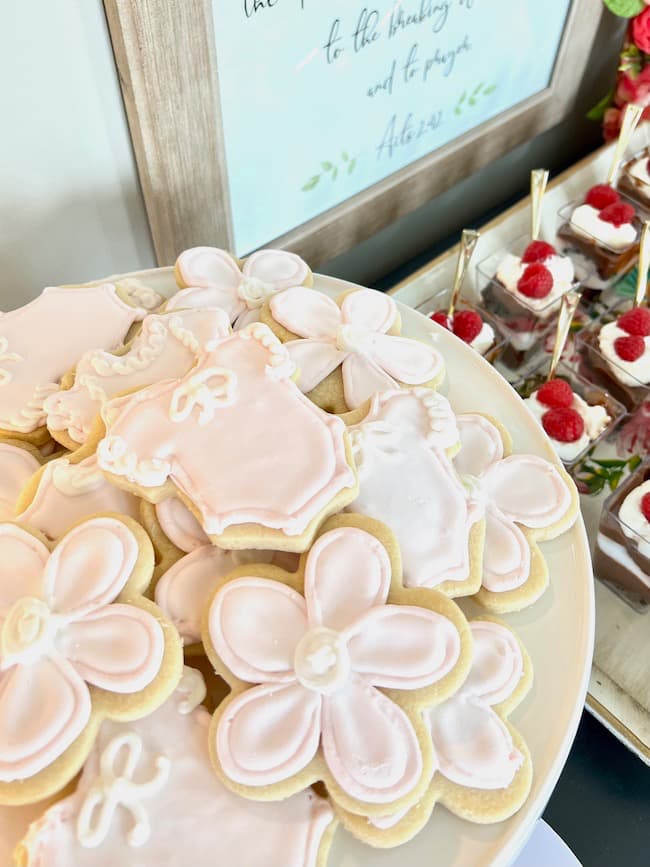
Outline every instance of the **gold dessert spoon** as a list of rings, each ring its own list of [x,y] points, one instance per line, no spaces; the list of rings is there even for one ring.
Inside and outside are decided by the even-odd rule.
[[[462,231],[461,240],[459,246],[459,252],[454,281],[449,305],[447,314],[450,319],[453,316],[460,294],[466,273],[480,235],[478,231],[466,229]]]
[[[581,294],[581,289],[571,289],[562,296],[555,341],[551,362],[547,378],[547,382],[553,379],[566,344],[571,324],[580,300]]]
[[[538,239],[541,222],[542,208],[542,202],[549,178],[549,171],[545,169],[535,169],[531,171],[530,195],[531,201],[530,205],[531,211],[531,242]]]
[[[643,107],[632,103],[628,103],[624,111],[619,135],[607,178],[606,183],[612,185],[615,179],[620,165],[632,135],[638,124],[643,112]]]

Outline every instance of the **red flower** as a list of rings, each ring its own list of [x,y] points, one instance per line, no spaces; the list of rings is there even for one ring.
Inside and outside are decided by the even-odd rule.
[[[619,108],[608,108],[605,112],[603,119],[603,133],[605,141],[608,142],[616,140],[619,134],[621,126],[622,113]]]
[[[638,15],[633,19],[631,29],[633,41],[640,50],[645,53],[650,53],[650,8],[646,8]]]

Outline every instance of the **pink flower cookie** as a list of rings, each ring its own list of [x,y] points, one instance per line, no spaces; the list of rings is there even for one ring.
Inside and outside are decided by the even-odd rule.
[[[44,403],[48,426],[53,436],[70,449],[75,449],[89,438],[92,424],[106,403],[117,394],[133,391],[163,380],[180,378],[194,365],[199,355],[211,349],[218,340],[228,336],[231,330],[227,316],[222,310],[211,308],[148,316],[144,319],[141,330],[125,348],[115,353],[100,349],[95,349],[83,355],[77,365],[71,387],[62,389],[49,396]]]
[[[160,867],[165,864],[213,867],[217,863],[234,867],[324,867],[336,822],[329,802],[308,790],[276,804],[253,804],[228,791],[216,777],[210,765],[208,750],[209,713],[199,704],[206,692],[202,674],[187,667],[176,692],[155,713],[130,723],[106,721],[101,726],[75,792],[51,807],[32,826],[16,852],[21,867],[115,867],[137,863],[138,867]]]
[[[56,791],[74,777],[90,749],[98,727],[103,717],[130,719],[158,706],[169,695],[180,675],[182,656],[179,638],[154,604],[140,596],[150,579],[152,562],[151,547],[143,530],[127,518],[105,515],[76,524],[51,551],[40,538],[17,524],[0,524],[0,804],[17,804],[35,802]]]
[[[418,710],[449,697],[465,676],[470,654],[466,622],[456,605],[433,591],[408,591],[400,587],[398,547],[387,527],[359,516],[345,515],[330,519],[308,554],[302,556],[301,572],[294,577],[272,566],[241,567],[228,576],[213,597],[204,620],[204,645],[214,666],[232,686],[232,694],[217,708],[211,730],[211,756],[219,777],[236,793],[257,800],[280,800],[319,780],[324,781],[331,798],[347,811],[375,815],[410,806],[422,796],[431,774],[431,749]]]
[[[17,501],[15,520],[41,532],[51,540],[59,538],[74,524],[99,512],[114,512],[139,520],[139,499],[111,483],[97,466],[96,456],[92,455],[80,461],[64,457],[51,460],[30,478]]]
[[[104,411],[108,431],[97,447],[99,466],[120,484],[156,504],[173,495],[180,495],[215,544],[227,548],[249,548],[300,551],[307,548],[320,522],[346,505],[356,496],[356,480],[344,422],[320,410],[302,394],[290,377],[294,369],[287,352],[266,326],[257,322],[224,339],[183,378],[151,386],[132,395],[109,402]]]
[[[267,299],[277,292],[295,286],[311,286],[313,281],[312,273],[306,263],[298,256],[290,252],[268,249],[257,251],[241,263],[235,257],[223,250],[212,247],[195,247],[182,252],[175,263],[175,274],[178,285],[182,287],[166,304],[167,311],[191,307],[219,307],[227,313],[236,330],[259,320],[259,311]]]
[[[384,522],[395,533],[401,552],[404,585],[408,587],[432,587],[451,597],[476,593],[480,587],[484,529],[484,510],[481,499],[473,496],[459,479],[450,456],[459,449],[459,433],[455,416],[447,400],[431,389],[418,388],[383,392],[373,396],[366,418],[349,429],[359,476],[359,495],[347,509]]]
[[[298,372],[298,386],[316,403],[329,411],[341,413],[357,408],[377,392],[391,390],[402,384],[436,387],[444,378],[444,360],[434,348],[412,339],[399,336],[400,320],[396,304],[390,296],[368,289],[351,291],[335,301],[321,293],[309,292],[299,287],[290,289],[272,297],[260,316],[285,343]]]
[[[125,289],[107,284],[71,288],[57,287],[46,288],[36,299],[24,306],[0,315],[0,433],[27,440],[39,445],[49,437],[45,428],[46,412],[43,404],[48,396],[59,389],[60,381],[86,351],[95,348],[111,348],[121,343],[134,323],[143,319],[148,310],[140,304],[140,294],[134,300]],[[160,297],[152,293],[159,303]]]
[[[504,625],[489,619],[478,619],[469,623],[473,639],[471,668],[466,680],[453,696],[444,702],[423,712],[423,719],[433,746],[434,770],[428,790],[420,801],[410,810],[370,819],[356,815],[340,813],[341,821],[365,842],[378,847],[391,847],[407,842],[426,825],[437,802],[465,820],[484,824],[503,821],[519,810],[528,796],[532,780],[531,756],[522,737],[506,718],[528,693],[532,682],[532,670],[528,655],[512,631]]]
[[[41,461],[37,456],[38,452],[34,449],[22,447],[18,442],[4,441],[0,443],[0,521],[14,520],[16,512],[16,504],[21,491],[30,478],[38,471],[41,465]]]
[[[548,568],[536,542],[557,537],[573,525],[579,508],[577,491],[573,482],[563,469],[537,456],[521,454],[510,455],[510,438],[506,431],[485,416],[470,413],[457,416],[462,447],[454,461],[456,470],[485,502],[486,524],[482,586],[476,598],[486,608],[496,613],[519,610],[535,602],[549,585]]]

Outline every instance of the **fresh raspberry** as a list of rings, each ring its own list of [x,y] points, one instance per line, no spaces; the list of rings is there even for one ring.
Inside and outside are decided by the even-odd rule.
[[[585,199],[585,203],[590,205],[596,209],[601,210],[606,207],[619,201],[620,197],[617,191],[607,184],[599,184],[594,186],[588,191]]]
[[[615,340],[614,345],[615,353],[623,360],[629,362],[633,362],[642,357],[645,351],[645,341],[640,335],[631,335],[630,336],[620,337]]]
[[[532,241],[526,248],[522,257],[522,262],[526,263],[541,262],[553,255],[556,255],[556,249],[550,244],[544,241]]]
[[[626,312],[619,317],[617,321],[618,327],[631,335],[637,335],[643,337],[650,336],[650,309],[639,307]]]
[[[627,223],[631,223],[635,216],[635,211],[632,205],[622,202],[616,202],[602,209],[599,214],[600,219],[612,224],[617,228]]]
[[[641,500],[640,505],[641,511],[646,520],[650,523],[650,492],[644,495]]]
[[[454,314],[452,328],[454,334],[467,343],[471,343],[480,333],[483,326],[483,322],[479,314],[472,310],[462,310]]]
[[[541,419],[544,429],[550,438],[560,442],[569,443],[577,441],[582,435],[584,431],[584,420],[577,411],[571,408],[561,407],[554,407],[546,412]]]
[[[446,312],[442,310],[433,312],[430,316],[430,319],[439,324],[448,330],[451,330],[451,326],[449,318]]]
[[[572,406],[574,397],[572,389],[567,382],[561,379],[553,379],[541,386],[537,393],[536,397],[539,402],[549,407],[562,407],[566,408]]]
[[[542,264],[537,262],[528,265],[519,280],[517,286],[518,290],[527,297],[540,299],[545,297],[551,292],[553,285],[553,278],[551,272]]]

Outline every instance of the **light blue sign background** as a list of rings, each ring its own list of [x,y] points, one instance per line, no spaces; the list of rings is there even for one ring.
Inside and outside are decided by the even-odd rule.
[[[316,216],[548,86],[571,0],[374,0],[222,0],[213,0],[224,136],[236,251],[241,256]]]

